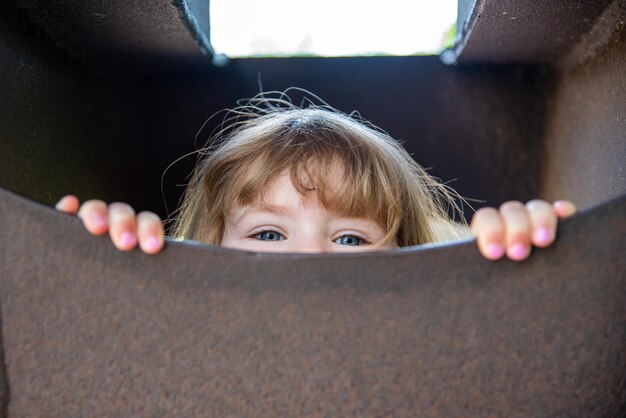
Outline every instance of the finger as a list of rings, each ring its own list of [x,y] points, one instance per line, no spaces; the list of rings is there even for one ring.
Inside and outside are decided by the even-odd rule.
[[[530,220],[532,231],[532,243],[538,247],[547,247],[553,242],[556,234],[557,223],[557,219],[555,211],[549,203],[542,200],[532,200],[527,203],[526,207]]]
[[[145,253],[152,254],[158,253],[163,248],[164,242],[164,232],[163,225],[159,216],[151,212],[142,212],[137,215],[137,233],[140,247]]]
[[[110,226],[109,230],[110,236],[116,248],[125,251],[132,250],[137,244],[137,229],[135,213],[132,207],[128,204],[117,202],[109,205],[109,216]]]
[[[108,209],[106,203],[100,200],[89,200],[82,205],[78,211],[78,215],[82,220],[87,230],[94,235],[101,235],[107,232],[109,226],[108,221]]]
[[[576,206],[572,202],[565,200],[561,200],[554,202],[553,207],[556,214],[561,219],[569,217],[573,215],[577,210]]]
[[[484,257],[491,260],[496,260],[500,258],[504,255],[504,250],[505,228],[501,217],[497,210],[493,208],[482,208],[477,211],[472,220],[470,228],[478,243],[479,250]]]
[[[76,215],[78,211],[80,203],[77,197],[72,195],[67,195],[62,198],[59,201],[55,206],[56,209],[62,212],[74,215]]]
[[[503,219],[505,225],[506,233],[505,243],[507,256],[512,260],[519,261],[523,260],[528,257],[530,253],[531,233],[531,223],[526,208],[521,202],[515,201],[511,201],[503,204],[500,208],[500,213]]]

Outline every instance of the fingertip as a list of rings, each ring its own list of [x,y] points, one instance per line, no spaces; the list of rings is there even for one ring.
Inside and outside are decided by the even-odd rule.
[[[521,261],[525,259],[529,256],[530,252],[530,248],[526,245],[521,243],[517,243],[510,246],[507,250],[507,254],[508,258],[514,261]]]
[[[575,205],[571,202],[566,200],[559,200],[553,203],[553,207],[555,212],[559,218],[566,218],[571,216],[575,213],[577,209]]]
[[[155,254],[161,251],[164,245],[164,240],[155,236],[151,236],[146,239],[140,242],[140,246],[143,252],[150,254]]]
[[[497,260],[503,257],[504,253],[505,253],[504,248],[500,245],[496,243],[490,243],[484,246],[483,252],[481,251],[484,257],[490,260]]]
[[[75,215],[78,211],[79,207],[79,201],[77,197],[73,195],[66,195],[59,200],[55,206],[55,210],[56,209],[62,212]]]
[[[497,260],[503,257],[505,253],[504,244],[505,230],[501,215],[495,208],[481,208],[474,216],[472,220],[471,229],[472,233],[476,238],[480,253],[485,258],[489,260]]]
[[[131,231],[125,231],[120,234],[119,239],[114,241],[115,244],[118,249],[124,251],[129,251],[135,248],[137,244],[137,238]]]
[[[108,231],[108,219],[104,214],[97,212],[94,213],[90,213],[83,217],[83,222],[86,228],[91,234],[96,235],[102,235]]]
[[[143,211],[137,215],[137,226],[138,224],[137,233],[140,247],[146,254],[156,254],[163,248],[164,242],[164,229],[161,219],[155,213]]]
[[[554,238],[553,234],[548,227],[540,226],[534,230],[532,240],[533,244],[538,247],[545,247],[551,244]]]

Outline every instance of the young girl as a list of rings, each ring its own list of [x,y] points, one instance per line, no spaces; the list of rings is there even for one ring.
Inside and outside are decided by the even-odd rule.
[[[201,154],[205,156],[198,164],[174,219],[173,237],[244,250],[263,252],[340,252],[382,250],[450,240],[474,234],[483,257],[494,260],[506,255],[513,260],[523,260],[529,255],[532,246],[545,247],[553,243],[558,219],[572,215],[576,211],[572,203],[562,200],[552,205],[540,200],[504,203],[499,209],[483,208],[476,212],[469,229],[463,222],[457,223],[450,219],[447,207],[458,209],[454,199],[456,195],[425,172],[395,140],[369,123],[341,113],[326,106],[297,107],[282,99],[268,100],[264,95],[233,111],[238,115],[236,122],[222,131]],[[158,253],[164,245],[164,227],[158,216],[150,212],[135,213],[129,205],[122,203],[107,204],[98,200],[87,201],[81,207],[76,196],[66,196],[56,205],[59,210],[80,216],[87,230],[96,236],[109,232],[114,245],[122,251],[132,250],[138,244],[145,253]]]

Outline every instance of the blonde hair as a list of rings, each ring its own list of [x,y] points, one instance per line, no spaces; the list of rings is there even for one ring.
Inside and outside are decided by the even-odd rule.
[[[325,106],[298,107],[282,98],[270,100],[265,95],[251,99],[246,105],[232,111],[237,120],[221,131],[201,153],[201,157],[175,216],[172,232],[175,237],[220,245],[229,213],[235,207],[251,204],[262,198],[270,182],[287,171],[295,188],[300,194],[315,193],[322,207],[347,215],[374,219],[387,233],[385,239],[397,246],[405,247],[459,237],[464,229],[450,219],[447,208],[460,211],[455,200],[458,195],[425,172],[411,157],[401,145],[384,132],[365,121]]]

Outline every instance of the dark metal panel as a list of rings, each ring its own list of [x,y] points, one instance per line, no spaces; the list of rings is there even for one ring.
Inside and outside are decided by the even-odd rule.
[[[621,30],[613,34],[602,50],[576,67],[562,70],[553,95],[546,103],[546,119],[541,158],[540,195],[547,199],[572,198],[581,208],[626,193],[626,26],[622,26]]]
[[[479,63],[553,63],[565,55],[593,28],[594,24],[605,24],[597,21],[607,7],[612,3],[618,4],[620,8],[624,8],[624,0],[566,1],[497,0],[481,0],[469,1],[459,0],[459,10],[460,36],[457,44],[453,49],[442,54],[442,59],[449,64],[455,62],[460,64]]]
[[[135,1],[113,0],[96,0],[90,1],[76,0],[43,1],[33,0],[8,0],[9,4],[14,3],[13,8],[25,11],[32,20],[58,47],[84,66],[102,71],[141,72],[152,73],[174,68],[179,69],[205,62],[209,65],[209,59],[202,54],[200,46],[189,30],[180,1],[164,0],[147,0]]]
[[[339,416],[450,417],[525,416],[620,417],[626,410],[626,258],[626,198],[610,202],[562,223],[557,244],[522,263],[484,261],[471,242],[439,247],[357,255],[286,255],[256,254],[170,243],[160,256],[117,252],[105,237],[89,237],[78,220],[4,192],[0,192],[0,250],[2,258],[0,292],[6,373],[11,389],[9,416],[275,416]]]

